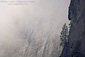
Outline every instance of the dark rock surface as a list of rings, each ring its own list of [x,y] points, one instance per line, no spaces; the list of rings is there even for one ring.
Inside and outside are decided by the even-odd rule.
[[[71,22],[71,26],[69,34],[69,40],[67,45],[66,43],[60,57],[85,57],[85,0],[71,0],[69,8],[68,17]]]

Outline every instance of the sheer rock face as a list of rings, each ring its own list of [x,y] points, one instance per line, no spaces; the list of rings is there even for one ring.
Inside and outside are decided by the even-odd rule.
[[[85,0],[71,0],[71,3],[70,4],[68,17],[71,22],[71,25],[69,35],[69,42],[68,43],[64,48],[62,52],[61,57],[74,57],[72,56],[77,57],[85,57]],[[66,50],[66,48],[67,48],[67,49]]]

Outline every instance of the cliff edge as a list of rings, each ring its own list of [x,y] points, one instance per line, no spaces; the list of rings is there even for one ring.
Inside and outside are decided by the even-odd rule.
[[[85,57],[85,0],[71,0],[69,8],[68,17],[71,22],[71,25],[69,33],[69,37],[67,38],[69,38],[68,43],[66,43],[62,52],[60,56],[61,57]]]

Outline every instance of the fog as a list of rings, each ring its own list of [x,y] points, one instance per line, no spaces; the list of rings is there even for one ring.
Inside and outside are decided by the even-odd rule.
[[[33,3],[29,2],[28,5],[9,5],[6,3],[4,3],[0,2],[0,57],[28,57],[26,56],[31,57],[49,57],[49,55],[50,53],[47,51],[46,55],[43,54],[44,50],[43,52],[45,45],[50,45],[48,49],[45,50],[48,50],[50,49],[51,55],[52,53],[52,51],[54,47],[53,45],[53,41],[56,40],[55,42],[58,47],[59,43],[59,35],[62,27],[64,23],[68,23],[69,22],[67,17],[68,15],[68,10],[69,2],[71,1],[67,0],[68,1],[64,0],[34,0],[34,2]],[[39,51],[38,51],[36,56],[36,52],[33,49],[34,47],[35,49],[38,44],[39,43],[41,44],[38,46],[41,46]],[[29,55],[33,53],[35,55]],[[5,0],[8,1],[10,0]],[[51,57],[53,55],[50,56]]]

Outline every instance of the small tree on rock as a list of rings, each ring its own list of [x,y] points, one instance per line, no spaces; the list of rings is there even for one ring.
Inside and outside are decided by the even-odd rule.
[[[67,23],[65,23],[62,28],[61,34],[60,37],[60,41],[61,41],[60,45],[63,46],[64,46],[65,43],[68,42],[68,28],[66,24]]]

